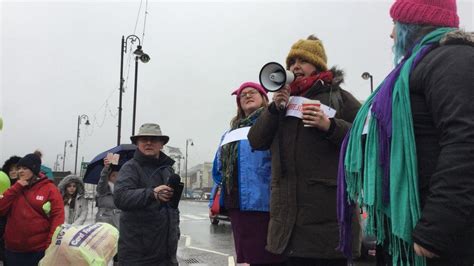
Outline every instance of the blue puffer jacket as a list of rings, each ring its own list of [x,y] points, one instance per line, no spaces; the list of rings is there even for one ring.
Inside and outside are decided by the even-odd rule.
[[[269,151],[252,151],[248,140],[240,140],[238,146],[238,174],[239,196],[239,205],[241,211],[269,211],[270,191],[271,169],[271,156]],[[213,186],[209,207],[212,205],[217,186],[222,184],[221,163],[220,156],[221,148],[219,147],[213,163],[213,170],[214,188]],[[224,205],[225,188],[223,185],[222,188],[220,202],[220,206]]]

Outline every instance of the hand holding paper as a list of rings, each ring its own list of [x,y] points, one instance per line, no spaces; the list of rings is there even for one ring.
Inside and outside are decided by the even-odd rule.
[[[108,153],[106,159],[110,164],[114,165],[118,165],[120,156],[119,154]]]

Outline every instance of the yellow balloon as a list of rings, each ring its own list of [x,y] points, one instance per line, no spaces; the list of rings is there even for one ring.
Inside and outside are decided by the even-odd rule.
[[[10,180],[8,176],[5,172],[1,171],[0,172],[0,194],[3,194],[11,185],[11,184]]]

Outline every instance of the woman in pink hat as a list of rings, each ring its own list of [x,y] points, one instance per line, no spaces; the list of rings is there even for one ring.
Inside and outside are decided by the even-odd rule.
[[[271,178],[270,161],[270,151],[252,151],[247,138],[247,132],[268,104],[267,92],[257,83],[245,82],[231,94],[236,95],[237,113],[230,123],[231,129],[223,136],[214,160],[213,169],[213,177],[215,185],[211,199],[216,195],[216,190],[220,189],[220,207],[227,210],[230,216],[237,258],[237,263],[247,263],[251,265],[284,265],[284,257],[272,254],[265,250],[269,218],[270,182]],[[211,212],[211,217],[216,214]],[[213,205],[213,199],[209,205]]]
[[[459,30],[459,21],[455,0],[396,0],[389,11],[395,24],[391,37],[394,41],[395,67],[361,108],[343,145],[339,175],[338,211],[342,238],[340,248],[348,255],[350,224],[347,215],[352,207],[350,203],[361,202],[368,211],[369,220],[367,230],[377,237],[378,243],[382,243],[382,252],[377,252],[378,265],[474,265],[474,90],[474,34]]]

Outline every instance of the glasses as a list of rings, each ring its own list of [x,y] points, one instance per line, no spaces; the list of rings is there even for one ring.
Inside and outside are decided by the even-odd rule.
[[[258,92],[253,90],[245,93],[242,93],[238,96],[242,99],[243,98],[249,97],[252,97],[258,93]]]

